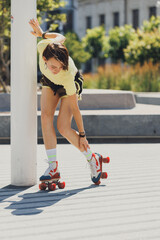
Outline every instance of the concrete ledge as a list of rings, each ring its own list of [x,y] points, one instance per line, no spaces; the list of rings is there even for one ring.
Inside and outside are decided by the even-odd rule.
[[[136,137],[156,138],[160,138],[160,130],[159,126],[160,120],[160,115],[159,106],[152,106],[152,107],[145,105],[137,104],[136,108],[129,110],[93,110],[81,111],[83,116],[84,125],[86,130],[87,137],[91,139],[94,138],[120,138],[132,137],[138,138]],[[0,139],[1,141],[5,139],[10,139],[10,113],[0,113]],[[38,127],[38,138],[42,138],[41,122],[40,117],[40,110],[37,115]],[[56,133],[58,138],[62,138],[58,131],[56,127],[56,123],[58,112],[57,110],[54,121],[55,130],[56,128]],[[72,123],[73,128],[77,129],[74,120]]]
[[[127,91],[106,90],[101,90],[97,89],[93,90],[86,89],[85,88],[84,93],[82,96],[82,101],[79,102],[80,109],[124,109],[130,109],[135,107],[137,105],[136,104],[133,92]]]
[[[144,104],[159,105],[160,105],[160,94],[159,92],[155,93],[157,92],[153,93],[135,93],[136,104],[137,103]]]
[[[143,104],[160,105],[160,93],[133,93],[129,91],[104,90],[100,89],[84,89],[83,93],[83,97],[82,101],[79,101],[79,105],[81,110],[98,109],[130,109],[135,107],[136,103]],[[10,111],[10,94],[2,93],[0,93],[0,112]],[[40,98],[41,94],[39,91],[37,94],[37,109],[40,110]]]
[[[135,107],[136,105],[135,97],[134,96],[133,92],[127,91],[112,90],[94,89],[84,89],[83,92],[81,101],[79,101],[79,106],[81,110],[89,110],[111,109],[130,109]],[[40,99],[41,93],[38,93],[38,110],[40,110]],[[59,106],[58,104],[58,108],[59,110]]]
[[[10,111],[10,94],[6,93],[0,93],[0,112],[9,111]]]
[[[133,92],[127,91],[108,90],[90,89],[83,89],[82,101],[79,101],[79,103],[80,109],[84,110],[93,109],[129,109],[133,108],[137,105],[136,104]],[[2,112],[6,111],[10,111],[10,94],[1,93],[0,96],[0,111]],[[37,109],[40,110],[40,102],[41,92],[37,92]],[[59,110],[59,106],[58,104],[58,108]]]

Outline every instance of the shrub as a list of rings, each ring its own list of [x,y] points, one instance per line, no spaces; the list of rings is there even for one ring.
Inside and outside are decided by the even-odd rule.
[[[157,30],[158,29],[160,29],[160,16],[157,17],[153,16],[152,16],[149,21],[144,21],[143,24],[142,28],[143,32],[153,32]]]
[[[158,30],[156,30],[153,32],[148,33],[148,32],[145,33],[139,30],[138,32],[137,30],[137,35],[134,41],[130,41],[130,43],[124,51],[126,62],[129,64],[135,64],[140,63],[141,65],[144,64],[145,61],[150,61],[154,63],[154,64],[160,62],[160,31]]]
[[[69,32],[65,35],[66,39],[66,40],[64,44],[65,44],[69,52],[69,54],[73,59],[77,67],[79,68],[81,67],[81,63],[85,63],[90,57],[90,54],[84,50],[84,48],[81,41],[79,39],[76,33],[70,32]]]
[[[109,35],[107,39],[106,46],[106,50],[108,55],[112,60],[112,61],[116,62],[119,60],[120,60],[124,61],[125,59],[123,49],[125,49],[128,45],[130,40],[134,40],[136,36],[135,31],[130,25],[126,25],[121,27],[116,27],[112,29],[109,31]]]
[[[105,31],[103,26],[99,26],[92,29],[87,29],[87,33],[85,37],[82,39],[84,47],[85,47],[86,51],[88,51],[93,58],[100,58],[104,56],[104,47],[103,45],[106,39],[107,39],[105,35]]]

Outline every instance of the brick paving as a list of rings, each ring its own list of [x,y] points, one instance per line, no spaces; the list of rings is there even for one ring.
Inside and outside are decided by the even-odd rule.
[[[95,144],[90,147],[95,151],[105,155],[106,152],[111,158],[111,163],[104,166],[109,176],[107,180],[102,180],[102,184],[98,186],[93,185],[90,179],[90,171],[83,156],[72,146],[67,144],[65,145],[58,145],[58,159],[62,177],[66,182],[66,188],[62,190],[58,189],[53,192],[44,191],[39,191],[38,185],[27,188],[15,188],[10,185],[10,145],[0,145],[0,238],[7,240],[27,239],[32,240],[50,239],[54,240],[69,239],[79,239],[88,240],[92,239],[127,240],[160,240],[160,144]],[[37,145],[37,179],[44,171],[47,165],[43,161],[46,157],[43,145]]]

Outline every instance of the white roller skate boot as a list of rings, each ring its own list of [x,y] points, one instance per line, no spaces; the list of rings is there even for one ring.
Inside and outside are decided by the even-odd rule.
[[[50,163],[47,159],[47,161],[49,164],[49,166],[46,170],[44,174],[40,177],[40,181],[47,180],[53,180],[51,179],[55,180],[53,179],[57,180],[60,179],[60,173],[58,169],[58,163],[57,161]]]
[[[92,153],[92,157],[90,161],[88,161],[90,166],[91,172],[91,180],[96,184],[100,184],[101,172],[101,167],[98,154]]]

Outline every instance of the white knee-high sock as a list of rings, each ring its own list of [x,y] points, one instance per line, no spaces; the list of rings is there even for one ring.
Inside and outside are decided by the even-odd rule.
[[[92,157],[92,151],[88,148],[87,147],[87,151],[82,152],[88,161],[90,161]]]

